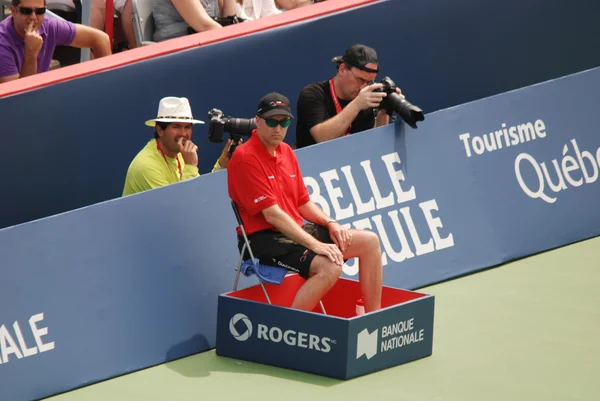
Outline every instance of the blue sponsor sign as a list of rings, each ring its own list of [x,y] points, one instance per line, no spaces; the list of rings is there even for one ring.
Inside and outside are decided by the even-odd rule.
[[[207,111],[219,108],[228,116],[250,118],[255,115],[257,102],[266,93],[275,90],[286,95],[295,110],[299,93],[305,85],[330,78],[336,71],[330,60],[353,43],[363,43],[377,49],[382,68],[377,80],[389,75],[400,86],[410,101],[431,112],[580,71],[600,65],[600,52],[579,50],[600,48],[600,2],[587,0],[554,1],[540,0],[505,0],[501,1],[461,0],[460,5],[446,0],[388,0],[270,29],[265,31],[150,59],[0,99],[1,138],[4,149],[14,149],[0,157],[1,189],[3,194],[0,212],[0,227],[10,226],[83,207],[120,196],[129,164],[154,133],[142,123],[155,115],[160,98],[171,95],[188,97],[195,117],[207,121]],[[199,146],[199,168],[202,173],[208,173],[221,153],[223,144],[212,144],[207,141],[207,125],[194,127],[193,141]],[[286,57],[255,57],[266,48],[286,48]],[[407,51],[399,51],[398,26],[411,38]],[[548,110],[555,110],[568,102],[554,93]],[[291,145],[295,139],[295,124],[291,125],[286,139]],[[246,66],[233,72],[229,66],[233,58]],[[279,24],[275,18],[247,24]],[[23,110],[35,109],[36,118],[27,118]],[[93,94],[93,99],[78,101],[82,94]],[[28,149],[27,162],[23,162],[22,149]],[[127,88],[116,92],[106,88]],[[332,29],[332,25],[352,29]],[[54,128],[53,122],[60,122],[60,128]],[[197,41],[205,42],[201,33]]]
[[[434,296],[386,287],[383,296],[384,304],[394,303],[397,293],[401,293],[407,301],[391,305],[376,312],[354,317],[342,317],[334,315],[300,311],[277,305],[275,297],[272,305],[252,299],[248,291],[220,295],[218,305],[217,338],[216,351],[218,355],[240,359],[342,379],[348,379],[431,355],[433,342]],[[326,311],[331,305],[327,302],[339,302],[338,296],[343,299],[343,294],[349,292],[348,285],[354,286],[352,293],[359,293],[359,282],[341,278],[324,300]],[[295,292],[296,286],[286,287],[289,277],[281,285],[280,292],[285,291]]]
[[[431,355],[433,347],[434,306],[435,300],[432,295],[427,296],[387,308],[379,312],[355,318],[349,321],[348,334],[350,340],[347,358],[346,377],[350,378],[366,374],[386,368],[402,364]]]
[[[296,151],[312,199],[343,224],[377,232],[383,254],[385,286],[414,289],[600,234],[600,213],[595,203],[600,196],[600,141],[596,132],[600,122],[593,94],[600,91],[600,68],[427,115],[416,131],[399,123]],[[36,399],[216,347],[218,296],[229,290],[233,280],[232,268],[239,260],[235,222],[227,193],[226,170],[128,197],[117,199],[48,218],[0,230],[0,260],[5,285],[0,293],[0,400]],[[348,312],[340,323],[349,334],[345,348],[352,348],[352,335],[372,336],[375,329],[383,342],[381,322],[354,328]],[[360,361],[376,364],[395,352],[379,344],[375,357],[360,356]],[[344,278],[356,278],[358,263],[350,260],[344,267]],[[318,353],[305,336],[296,339],[304,352]],[[337,326],[332,333],[318,332],[312,334],[333,339]],[[557,108],[554,93],[560,93],[563,101]],[[411,328],[422,324],[415,318]],[[338,320],[328,317],[327,326]]]

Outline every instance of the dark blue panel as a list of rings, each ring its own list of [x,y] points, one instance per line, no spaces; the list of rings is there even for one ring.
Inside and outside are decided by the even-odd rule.
[[[400,123],[298,150],[297,155],[312,199],[343,223],[377,232],[382,245],[385,285],[412,289],[470,273],[517,258],[600,234],[600,214],[596,205],[600,192],[600,143],[596,130],[600,123],[593,94],[600,91],[600,67],[586,72],[430,114],[417,131]],[[0,261],[3,274],[0,295],[0,400],[34,399],[215,347],[218,295],[231,290],[237,258],[235,220],[227,197],[226,170],[165,187],[0,230]],[[479,139],[468,157],[461,135],[468,133],[473,138],[503,127],[516,127],[532,121],[540,137],[484,153]],[[550,179],[542,179],[546,201],[537,196],[536,170],[550,169]],[[344,265],[345,276],[356,278],[356,260]],[[555,164],[564,180],[564,188],[551,190],[550,182],[557,182]],[[530,162],[518,175],[515,163],[526,156]],[[562,107],[554,108],[556,92],[566,100]],[[242,285],[256,282],[245,278]],[[29,183],[42,181],[34,176]]]
[[[484,2],[473,0],[443,1],[389,0],[352,10],[170,55],[6,98],[0,100],[0,118],[3,122],[2,137],[5,153],[0,162],[3,201],[0,210],[0,228],[81,207],[120,196],[128,164],[152,133],[142,122],[155,116],[158,100],[167,95],[188,96],[197,116],[202,118],[215,106],[236,117],[252,117],[259,97],[272,89],[285,93],[294,102],[303,85],[332,76],[335,70],[329,60],[355,41],[376,47],[380,55],[383,74],[393,76],[411,101],[429,112],[600,65],[600,54],[592,49],[600,47],[600,26],[597,21],[600,3],[581,0],[569,2],[527,1]],[[200,146],[200,168],[203,173],[209,172],[222,147],[206,142],[207,125],[195,128],[195,140]],[[295,134],[291,128],[288,141],[293,143]]]

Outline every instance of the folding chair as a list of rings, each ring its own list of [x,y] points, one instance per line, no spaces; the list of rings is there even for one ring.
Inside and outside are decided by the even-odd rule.
[[[266,282],[273,285],[280,285],[287,274],[288,270],[279,266],[275,266],[263,264],[255,257],[252,250],[237,206],[232,199],[231,204],[234,212],[243,237],[244,243],[240,252],[240,258],[238,263],[235,268],[237,272],[235,278],[233,291],[237,290],[239,279],[241,273],[248,277],[252,275],[256,276],[266,298],[268,303],[272,304],[270,297],[264,283]],[[251,258],[244,260],[245,250],[247,250]],[[321,300],[320,305],[323,314],[327,314]]]
[[[133,11],[133,15],[132,17],[133,21],[134,33],[137,44],[139,47],[157,43],[153,41],[154,27],[154,22],[152,14],[152,0],[132,0]]]

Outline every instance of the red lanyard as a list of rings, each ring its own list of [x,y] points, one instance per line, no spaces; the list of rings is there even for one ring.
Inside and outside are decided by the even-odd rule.
[[[177,161],[179,173],[180,180],[182,180],[182,169],[179,158],[176,154],[176,157],[175,157]],[[168,166],[169,166],[169,162],[167,160],[165,155],[159,145],[158,141],[156,141],[157,147],[158,150],[163,157]]]
[[[329,81],[330,93],[333,99],[334,104],[336,109],[336,113],[339,114],[342,110],[342,108],[339,102],[334,86],[333,79],[330,79]],[[347,130],[342,136],[345,136],[349,134],[351,129],[351,125],[350,125]]]

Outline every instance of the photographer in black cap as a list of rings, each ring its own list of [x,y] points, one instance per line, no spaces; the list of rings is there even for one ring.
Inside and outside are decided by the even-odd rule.
[[[300,94],[297,105],[297,121],[296,134],[297,148],[303,147],[337,138],[388,124],[389,116],[385,110],[376,110],[387,94],[376,91],[384,86],[380,83],[374,83],[379,69],[379,63],[377,55],[374,49],[360,44],[355,44],[346,50],[345,54],[340,57],[335,57],[332,61],[337,63],[337,73],[332,79],[312,84],[305,87]],[[400,89],[396,88],[396,93],[403,98]]]

